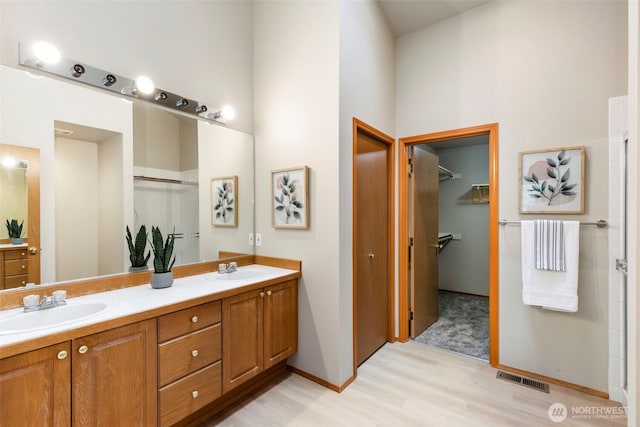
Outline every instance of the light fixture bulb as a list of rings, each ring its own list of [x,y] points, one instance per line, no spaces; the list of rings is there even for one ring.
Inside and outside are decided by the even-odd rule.
[[[152,93],[155,89],[154,82],[153,84],[152,80],[145,76],[141,76],[136,79],[136,87],[137,91],[147,95]]]
[[[158,92],[154,97],[155,100],[158,101],[162,100],[166,100],[168,96],[167,95],[166,93],[161,91],[162,92]]]
[[[224,120],[230,121],[234,119],[235,115],[235,111],[232,107],[228,106],[224,106],[221,111],[221,115]]]
[[[1,164],[3,167],[10,168],[16,167],[18,165],[18,161],[17,159],[13,157],[8,156],[2,158]]]
[[[196,110],[195,110],[197,114],[201,114],[207,112],[208,110],[207,106],[205,105],[200,105],[196,107]]]
[[[57,48],[48,42],[41,41],[34,43],[33,48],[34,53],[38,59],[40,61],[46,64],[54,64],[60,61],[60,54]]]

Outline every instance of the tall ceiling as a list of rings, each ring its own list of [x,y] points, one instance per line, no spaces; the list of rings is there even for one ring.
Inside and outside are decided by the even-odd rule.
[[[392,32],[396,38],[400,37],[438,22],[489,2],[490,0],[378,0],[381,6],[383,12],[387,19]]]

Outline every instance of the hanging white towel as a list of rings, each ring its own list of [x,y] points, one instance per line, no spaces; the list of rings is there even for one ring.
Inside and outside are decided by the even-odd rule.
[[[565,271],[565,250],[563,221],[553,220],[534,220],[534,245],[536,268],[540,270]]]
[[[523,286],[523,303],[529,305],[541,306],[548,309],[571,312],[576,312],[578,308],[578,292],[579,252],[579,221],[565,221],[563,225],[564,231],[565,263],[565,271],[538,270],[536,267],[534,246],[535,232],[534,221],[521,221],[522,282]]]

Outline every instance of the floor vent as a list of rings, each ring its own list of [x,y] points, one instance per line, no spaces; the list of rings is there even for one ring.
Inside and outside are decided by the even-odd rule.
[[[497,375],[496,378],[511,382],[525,386],[542,392],[549,393],[549,384],[539,381],[527,378],[517,375],[509,373],[502,371],[497,371]]]

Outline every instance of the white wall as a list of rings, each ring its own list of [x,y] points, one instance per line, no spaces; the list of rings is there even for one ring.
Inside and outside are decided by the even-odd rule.
[[[351,324],[343,324],[340,310],[339,239],[340,184],[337,171],[339,155],[339,80],[339,9],[336,1],[283,2],[279,1],[262,1],[254,3],[254,56],[255,130],[256,232],[263,235],[262,247],[256,247],[257,254],[302,260],[303,272],[299,288],[299,353],[288,361],[294,366],[335,384],[340,382],[341,327],[349,328]],[[270,170],[302,166],[309,166],[309,193],[310,227],[306,230],[273,229],[271,225],[271,203]]]
[[[390,136],[395,136],[395,41],[376,1],[340,1],[340,7],[339,99],[340,121],[339,134],[340,138],[339,155],[340,196],[339,225],[340,231],[339,248],[341,334],[340,379],[341,383],[352,375],[352,354],[353,338],[352,321],[353,291],[352,246],[353,198],[352,184],[353,148],[353,131],[352,118],[356,117]]]
[[[626,93],[626,4],[622,2],[506,2],[496,1],[397,40],[397,135],[401,137],[494,122],[499,122],[499,152],[500,218],[527,219],[518,214],[518,151],[577,145],[585,145],[587,150],[586,214],[571,218],[585,221],[606,218],[607,168],[607,98]],[[519,227],[500,227],[500,363],[603,391],[607,390],[608,353],[607,231],[583,227],[581,233],[580,308],[577,314],[554,313],[523,305],[521,297],[520,244]]]
[[[208,104],[213,107],[221,107],[227,103],[236,109],[236,117],[229,127],[251,133],[253,127],[252,50],[251,2],[247,0],[197,1],[37,1],[3,0],[0,4],[0,57],[2,64],[14,67],[18,65],[18,42],[49,41],[58,47],[62,55],[129,78],[135,78],[140,75],[148,75],[158,87]]]
[[[439,187],[439,230],[462,235],[460,240],[452,240],[438,253],[439,289],[488,296],[489,285],[488,276],[488,204],[472,204],[473,195],[472,184],[488,183],[488,145],[465,147],[439,150],[437,154],[441,165],[454,172],[461,174],[461,178],[441,181]]]

